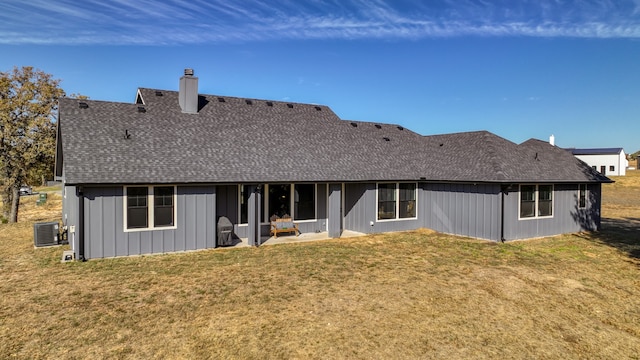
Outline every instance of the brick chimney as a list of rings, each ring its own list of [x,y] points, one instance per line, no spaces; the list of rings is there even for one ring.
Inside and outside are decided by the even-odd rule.
[[[193,69],[188,68],[184,70],[184,76],[180,77],[179,92],[179,104],[183,113],[198,114],[198,77],[193,76],[194,72]]]

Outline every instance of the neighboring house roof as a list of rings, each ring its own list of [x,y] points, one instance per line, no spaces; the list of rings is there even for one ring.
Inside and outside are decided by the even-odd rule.
[[[609,155],[614,154],[616,155],[620,154],[623,150],[623,148],[599,148],[581,149],[577,149],[574,148],[570,149],[566,149],[570,151],[571,151],[573,155]]]
[[[329,182],[414,180],[480,182],[606,182],[610,181],[564,150],[537,140],[531,140],[519,145],[486,131],[424,136],[397,125],[342,120],[327,106],[209,95],[199,95],[199,111],[196,115],[183,113],[178,103],[179,92],[141,88],[138,94],[144,104],[133,104],[60,98],[58,130],[57,173],[64,171],[65,181],[70,184],[199,183]]]

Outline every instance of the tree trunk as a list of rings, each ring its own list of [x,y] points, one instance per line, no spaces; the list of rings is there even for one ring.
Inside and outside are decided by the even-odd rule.
[[[11,208],[11,190],[9,187],[5,187],[4,189],[3,187],[2,201],[3,199],[2,208],[2,216],[7,222],[9,217]]]
[[[19,194],[19,187],[13,187],[12,190],[11,212],[8,220],[9,220],[10,223],[17,223],[18,219],[18,212],[20,195]]]

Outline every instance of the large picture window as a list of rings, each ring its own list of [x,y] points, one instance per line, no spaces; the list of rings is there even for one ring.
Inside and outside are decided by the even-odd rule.
[[[417,188],[416,183],[379,183],[377,187],[377,197],[378,213],[377,220],[407,219],[416,218],[417,214],[416,210]]]
[[[175,227],[175,197],[176,195],[175,186],[130,186],[125,188],[125,230],[145,230],[171,227]]]
[[[520,185],[520,218],[526,218],[549,217],[553,216],[553,185]]]
[[[269,205],[269,217],[273,216],[282,217],[285,215],[292,215],[291,208],[291,184],[277,184],[271,185],[270,183],[269,188],[269,195],[268,199]]]
[[[316,193],[314,184],[295,184],[294,189],[294,220],[308,220],[315,219],[316,215]]]

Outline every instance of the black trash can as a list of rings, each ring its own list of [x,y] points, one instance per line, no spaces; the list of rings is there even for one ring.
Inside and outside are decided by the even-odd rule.
[[[219,218],[217,225],[217,237],[218,241],[217,242],[218,246],[224,246],[233,245],[233,225],[227,217],[223,216]]]

